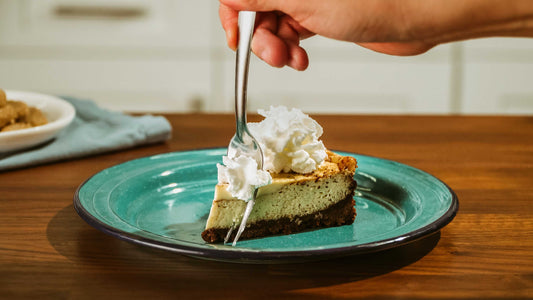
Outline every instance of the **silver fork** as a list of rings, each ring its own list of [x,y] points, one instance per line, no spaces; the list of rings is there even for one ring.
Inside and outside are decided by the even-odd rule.
[[[235,97],[236,133],[231,140],[228,149],[227,155],[231,158],[243,155],[251,157],[255,159],[259,169],[263,169],[263,154],[259,144],[249,131],[247,125],[246,111],[247,95],[247,85],[250,54],[250,48],[254,27],[256,12],[247,11],[239,12],[239,40],[236,54]],[[253,198],[249,200],[237,233],[233,241],[234,247],[245,228],[247,220],[254,205],[257,192],[256,188],[252,197]],[[224,244],[228,241],[233,230],[233,226],[225,237]]]

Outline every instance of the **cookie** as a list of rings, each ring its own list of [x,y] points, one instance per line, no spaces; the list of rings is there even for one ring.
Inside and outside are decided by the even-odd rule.
[[[1,88],[0,91],[0,108],[5,106],[7,103],[7,98],[5,93]]]
[[[27,123],[17,122],[19,123],[14,123],[6,126],[1,129],[0,131],[3,132],[12,131],[17,130],[30,128],[33,127],[29,124]]]
[[[0,107],[0,128],[15,122],[16,118],[17,118],[17,114],[14,108],[11,106],[5,105],[7,106]]]

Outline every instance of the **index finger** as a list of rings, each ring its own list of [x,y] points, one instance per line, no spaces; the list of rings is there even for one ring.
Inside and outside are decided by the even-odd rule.
[[[219,7],[219,16],[222,26],[226,33],[227,44],[232,50],[236,50],[238,41],[238,11],[235,10],[221,3]]]

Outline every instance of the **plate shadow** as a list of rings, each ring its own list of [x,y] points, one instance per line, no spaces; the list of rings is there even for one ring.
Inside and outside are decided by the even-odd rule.
[[[92,278],[111,283],[117,288],[129,289],[136,286],[162,291],[190,290],[197,289],[204,292],[209,281],[209,293],[215,295],[230,290],[240,290],[245,295],[253,295],[254,291],[266,294],[283,294],[291,290],[335,285],[358,281],[389,273],[409,265],[421,259],[437,245],[440,239],[440,231],[407,244],[379,252],[343,257],[327,260],[303,263],[285,264],[236,264],[197,259],[170,252],[129,243],[104,234],[85,223],[77,214],[72,204],[58,212],[49,222],[47,228],[47,238],[56,251],[82,269],[86,281]]]

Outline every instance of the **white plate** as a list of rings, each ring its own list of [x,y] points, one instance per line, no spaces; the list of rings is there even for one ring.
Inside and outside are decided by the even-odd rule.
[[[48,119],[48,123],[44,125],[26,129],[4,132],[0,132],[0,152],[6,152],[24,149],[46,142],[54,138],[65,128],[71,123],[75,115],[75,109],[70,103],[62,99],[53,96],[35,93],[18,91],[6,90],[7,100],[18,100],[23,102],[30,106],[40,109]]]

